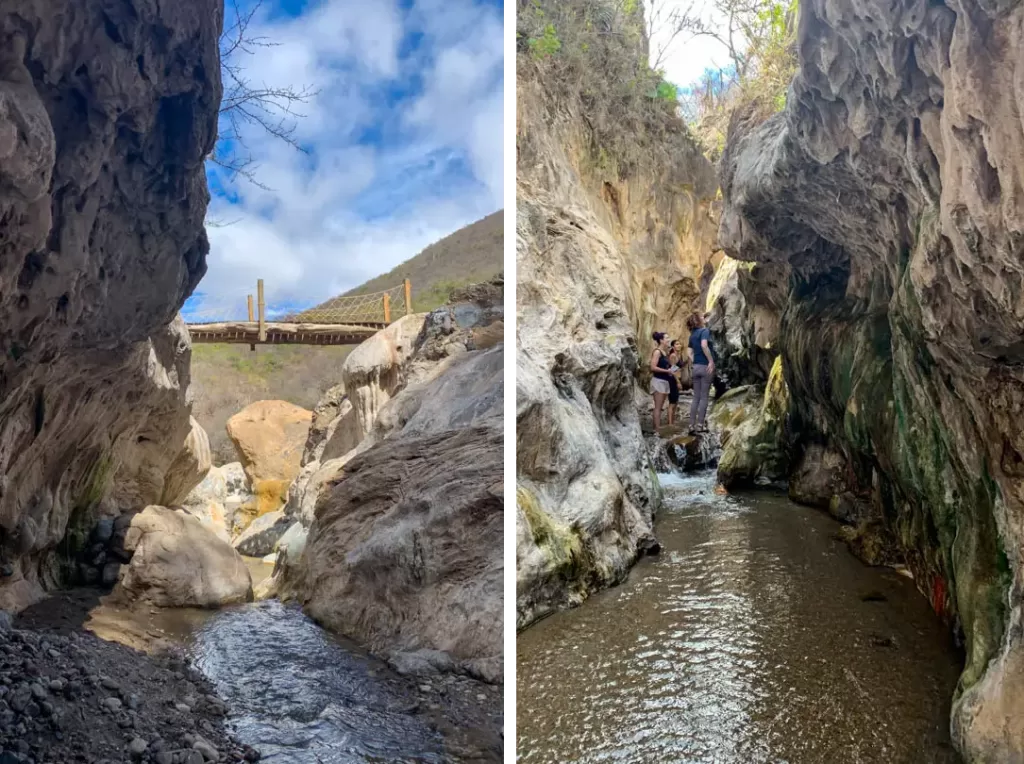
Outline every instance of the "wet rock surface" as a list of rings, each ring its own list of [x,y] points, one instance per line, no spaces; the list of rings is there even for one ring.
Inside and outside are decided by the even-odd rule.
[[[114,594],[129,601],[143,601],[164,607],[214,607],[252,600],[252,583],[250,573],[241,557],[232,546],[212,533],[188,513],[163,507],[151,506],[133,516],[125,532],[123,548],[132,557],[121,574]]]
[[[782,112],[759,124],[736,118],[722,160],[723,212],[719,239],[731,257],[773,266],[777,277],[739,284],[748,303],[779,305],[779,336],[763,338],[781,353],[799,434],[812,442],[829,441],[848,457],[855,495],[871,495],[871,515],[857,527],[864,549],[893,549],[910,568],[921,591],[966,644],[968,660],[956,694],[955,739],[967,758],[979,761],[1024,761],[1024,728],[1010,721],[1024,709],[1024,614],[1020,606],[1024,564],[1024,419],[1022,276],[1024,213],[1019,160],[1024,150],[1021,78],[1024,10],[1019,3],[848,3],[814,0],[801,4],[797,47],[801,64]],[[862,517],[855,506],[845,517]]]

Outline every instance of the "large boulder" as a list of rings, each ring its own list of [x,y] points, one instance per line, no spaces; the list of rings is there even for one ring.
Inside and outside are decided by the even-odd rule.
[[[189,4],[129,2],[114,4],[52,0],[5,0],[0,6],[0,296],[0,568],[0,607],[16,609],[65,580],[67,555],[77,553],[101,509],[117,512],[119,504],[106,502],[134,451],[157,439],[151,495],[159,501],[162,479],[189,431],[188,374],[190,349],[187,332],[175,316],[204,273],[208,244],[203,224],[209,198],[203,162],[214,148],[221,91],[218,49],[223,3],[201,0]]]
[[[429,648],[446,652],[466,668],[493,682],[501,679],[502,632],[503,436],[500,419],[502,395],[502,347],[473,354],[423,390],[411,393],[422,405],[415,413],[400,393],[391,404],[405,408],[406,426],[346,463],[342,476],[321,496],[301,561],[299,595],[311,617],[387,656]],[[448,407],[451,419],[439,422],[436,409]],[[472,402],[482,388],[486,391],[479,406]]]
[[[408,658],[423,652],[446,653],[445,667],[460,667],[490,681],[502,680],[502,453],[503,349],[493,325],[502,323],[503,282],[499,279],[489,284],[455,293],[450,304],[418,320],[421,329],[401,366],[401,385],[376,412],[361,441],[344,456],[306,464],[295,483],[285,513],[291,524],[276,541],[278,561],[274,579],[261,592],[299,598],[314,618],[401,665],[427,665]],[[360,387],[345,386],[353,400],[360,399]],[[378,385],[377,376],[365,384]]]
[[[298,474],[312,419],[312,412],[284,401],[264,400],[251,404],[230,418],[226,426],[227,432],[235,447],[250,483],[254,490],[259,482],[267,480],[282,480],[290,482]]]
[[[252,584],[250,572],[241,557],[228,543],[217,537],[186,512],[151,505],[133,517],[125,533],[123,547],[132,556],[114,592],[121,598],[130,601],[144,601],[161,607],[214,607],[252,600]]]
[[[229,419],[226,429],[239,455],[254,498],[240,507],[233,514],[232,533],[240,532],[255,518],[281,509],[285,504],[289,487],[299,472],[312,418],[312,412],[284,401],[259,401],[250,405]]]
[[[284,510],[278,510],[259,517],[252,521],[238,537],[233,540],[232,545],[240,554],[252,557],[262,557],[274,553],[277,542],[295,521],[287,517]]]

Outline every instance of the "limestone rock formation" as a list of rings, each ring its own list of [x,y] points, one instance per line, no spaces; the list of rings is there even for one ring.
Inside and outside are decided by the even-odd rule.
[[[187,512],[151,505],[134,516],[125,534],[124,550],[132,556],[114,593],[129,601],[144,601],[161,607],[213,607],[252,600],[251,575],[243,560],[229,544],[214,535]]]
[[[195,517],[205,526],[224,540],[230,541],[237,525],[243,525],[242,515],[251,520],[248,512],[238,512],[243,506],[250,507],[255,506],[255,498],[249,490],[248,480],[240,462],[235,462],[218,467],[211,467],[201,482],[195,486],[180,504],[187,512]]]
[[[897,548],[918,584],[965,642],[966,659],[953,714],[954,740],[969,762],[1024,761],[1024,727],[1015,721],[1024,709],[1024,548],[1024,308],[1024,178],[1020,171],[1024,147],[1024,38],[1024,6],[1018,3],[839,2],[810,0],[801,3],[798,40],[800,66],[783,112],[760,124],[736,119],[723,160],[724,209],[719,239],[732,258],[774,265],[779,278],[748,284],[743,297],[784,306],[778,341],[800,442],[826,442],[845,457],[854,495],[872,495],[873,526],[881,542]]]
[[[325,439],[318,458],[325,461],[344,456],[360,445],[371,429],[381,408],[404,385],[403,368],[413,350],[414,344],[423,326],[424,313],[405,316],[362,343],[349,354],[342,367],[343,386],[348,396],[346,403],[341,403],[333,422],[328,425],[329,435]]]
[[[346,396],[344,384],[339,384],[329,389],[319,400],[312,413],[312,419],[301,461],[302,466],[322,458],[324,449],[337,427],[348,412],[352,410],[352,405]]]
[[[204,272],[208,246],[203,224],[208,198],[203,162],[214,144],[221,91],[217,49],[223,7],[212,0],[183,4],[60,2],[48,0],[7,0],[0,8],[0,220],[0,462],[0,608],[19,608],[64,575],[54,548],[69,549],[82,542],[120,466],[151,432],[167,437],[171,462],[188,432],[188,341],[178,326],[167,327]]]
[[[393,336],[374,343],[380,369],[369,368],[367,352],[359,362],[363,383],[357,385],[347,369],[345,388],[359,410],[373,413],[373,420],[361,420],[362,441],[345,456],[304,465],[284,512],[295,521],[278,540],[278,563],[274,581],[263,592],[298,598],[313,617],[333,630],[355,639],[399,665],[429,667],[414,656],[440,651],[447,655],[445,666],[458,667],[490,681],[502,681],[502,466],[503,344],[490,342],[503,319],[503,285],[500,280],[454,292],[448,305],[416,321],[420,328],[395,365],[395,355],[376,351],[395,341]],[[384,390],[388,399],[374,411]],[[400,379],[398,388],[381,380]]]
[[[191,429],[179,453],[165,473],[160,505],[178,505],[189,495],[191,491],[205,479],[212,466],[212,461],[208,437],[205,431],[194,418],[190,418]]]
[[[727,488],[746,487],[786,480],[789,474],[791,451],[790,398],[783,375],[782,357],[777,357],[764,390],[762,403],[759,409],[730,432],[718,466],[718,480]]]
[[[282,480],[290,482],[298,473],[313,414],[307,410],[284,401],[264,400],[252,403],[229,419],[226,426],[227,432],[235,447],[250,483],[254,490],[262,480]]]
[[[553,610],[577,604],[592,590],[621,581],[651,532],[658,486],[647,455],[634,396],[636,384],[647,385],[652,329],[685,337],[685,316],[701,306],[711,263],[716,226],[712,214],[717,186],[712,168],[688,137],[681,120],[649,103],[642,104],[646,122],[632,118],[605,84],[595,84],[583,99],[578,82],[561,81],[564,70],[548,60],[522,54],[517,60],[517,622],[520,629]],[[627,69],[647,62],[642,20],[635,14],[617,14],[614,23],[626,25],[590,42],[594,68],[619,59]],[[566,31],[584,23],[567,12],[571,4],[540,2],[544,20]],[[537,14],[520,14],[520,24],[531,23]],[[602,52],[601,45],[622,45],[620,49]]]

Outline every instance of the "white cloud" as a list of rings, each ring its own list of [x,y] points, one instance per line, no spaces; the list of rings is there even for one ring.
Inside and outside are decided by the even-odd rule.
[[[261,20],[258,33],[277,43],[246,62],[246,75],[254,85],[319,87],[320,95],[303,109],[294,135],[312,150],[306,155],[254,128],[246,128],[243,137],[258,166],[257,178],[269,191],[242,181],[230,184],[231,198],[215,195],[209,219],[231,224],[210,229],[209,271],[199,287],[204,317],[243,317],[246,295],[254,291],[256,278],[265,279],[268,305],[318,302],[386,271],[452,231],[502,207],[503,139],[502,98],[503,38],[500,11],[468,0],[418,0],[410,11],[401,11],[392,0],[369,3],[327,0],[297,19]],[[405,35],[415,35],[421,45],[406,53],[402,48]],[[384,140],[358,140],[369,129]]]

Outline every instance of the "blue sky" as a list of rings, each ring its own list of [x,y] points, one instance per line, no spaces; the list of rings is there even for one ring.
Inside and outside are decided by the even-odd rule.
[[[257,161],[256,176],[264,190],[211,164],[208,169],[211,192],[208,273],[183,311],[187,321],[245,317],[245,295],[255,292],[256,279],[264,278],[269,313],[310,305],[351,288],[413,256],[430,243],[504,206],[502,197],[503,95],[503,4],[498,0],[267,0],[259,10],[253,32],[276,43],[241,59],[253,85],[313,87],[320,95],[301,108],[294,135],[307,152],[303,153],[254,127],[243,133],[247,151]]]

